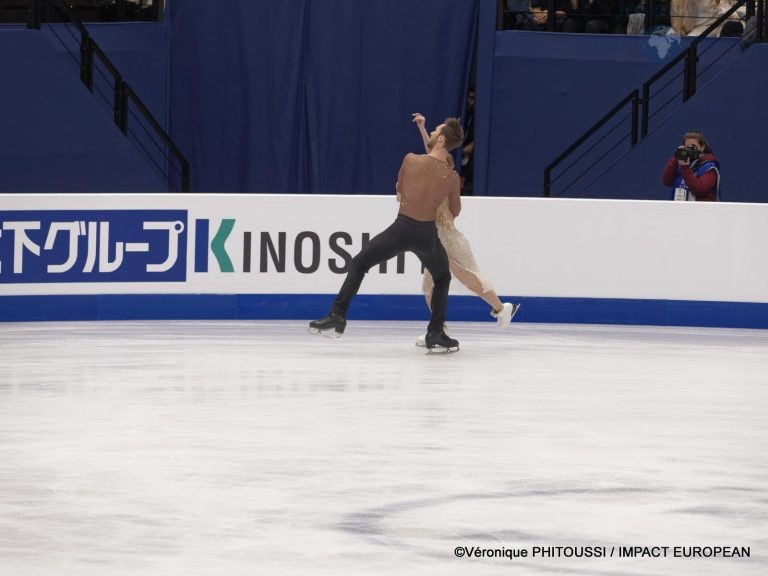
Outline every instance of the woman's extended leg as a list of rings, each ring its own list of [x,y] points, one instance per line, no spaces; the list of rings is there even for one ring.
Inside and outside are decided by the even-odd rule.
[[[482,281],[473,273],[461,267],[452,260],[450,262],[450,269],[453,276],[466,287],[481,298],[492,307],[493,311],[498,313],[502,310],[503,304],[494,290],[489,290],[483,291]]]
[[[504,328],[508,326],[520,306],[502,302],[495,291],[491,289],[483,291],[483,283],[477,275],[462,267],[453,259],[449,259],[449,263],[452,276],[490,305],[492,309],[491,315],[497,319],[500,328]],[[423,284],[423,290],[427,306],[431,309],[431,298],[433,282],[429,272],[425,270]]]

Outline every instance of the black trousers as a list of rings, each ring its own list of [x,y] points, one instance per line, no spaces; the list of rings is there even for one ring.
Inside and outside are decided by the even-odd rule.
[[[435,222],[421,222],[400,214],[392,225],[376,236],[352,259],[347,276],[331,308],[332,313],[345,316],[352,299],[358,292],[365,274],[371,268],[405,251],[413,252],[430,272],[434,281],[434,285],[431,302],[432,313],[428,331],[441,331],[446,320],[446,312],[449,287],[451,278],[448,257],[438,237]]]

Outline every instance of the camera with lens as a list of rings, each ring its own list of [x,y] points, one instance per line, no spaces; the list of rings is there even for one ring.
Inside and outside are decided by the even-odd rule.
[[[692,162],[699,158],[701,153],[698,147],[691,145],[689,146],[681,146],[676,149],[675,154],[675,158],[679,161],[683,161]]]

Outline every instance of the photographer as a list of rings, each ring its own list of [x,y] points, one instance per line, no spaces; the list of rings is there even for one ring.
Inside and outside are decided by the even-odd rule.
[[[683,139],[683,145],[679,147],[667,164],[662,177],[663,184],[672,188],[672,199],[676,201],[719,201],[720,176],[719,164],[702,132],[698,131],[691,131],[684,134]]]

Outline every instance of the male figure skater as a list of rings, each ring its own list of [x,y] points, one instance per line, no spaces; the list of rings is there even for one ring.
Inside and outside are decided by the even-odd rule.
[[[437,210],[436,225],[441,242],[445,249],[449,259],[449,265],[452,276],[491,306],[491,316],[496,318],[500,329],[506,328],[519,309],[520,304],[502,303],[486,276],[480,272],[468,241],[456,227],[454,223],[454,217],[446,202],[442,203]],[[414,113],[412,119],[420,131],[426,151],[430,150],[431,139],[425,128],[425,117],[419,113]],[[431,307],[431,299],[433,284],[429,273],[425,271],[422,285],[428,307]],[[425,335],[417,337],[416,346],[425,346]]]
[[[346,325],[346,314],[353,297],[357,294],[365,274],[370,268],[393,257],[403,251],[413,252],[430,272],[434,281],[431,316],[425,340],[427,349],[442,351],[458,351],[458,341],[447,336],[444,331],[449,286],[451,278],[447,254],[439,239],[435,222],[438,207],[447,197],[450,212],[457,217],[461,209],[459,176],[449,165],[449,152],[462,144],[463,132],[458,118],[448,118],[430,134],[430,153],[419,155],[410,153],[405,156],[398,174],[396,189],[400,208],[395,222],[375,237],[352,259],[347,276],[327,316],[319,320],[310,322],[310,330],[317,333],[333,330],[338,338],[344,332]]]

